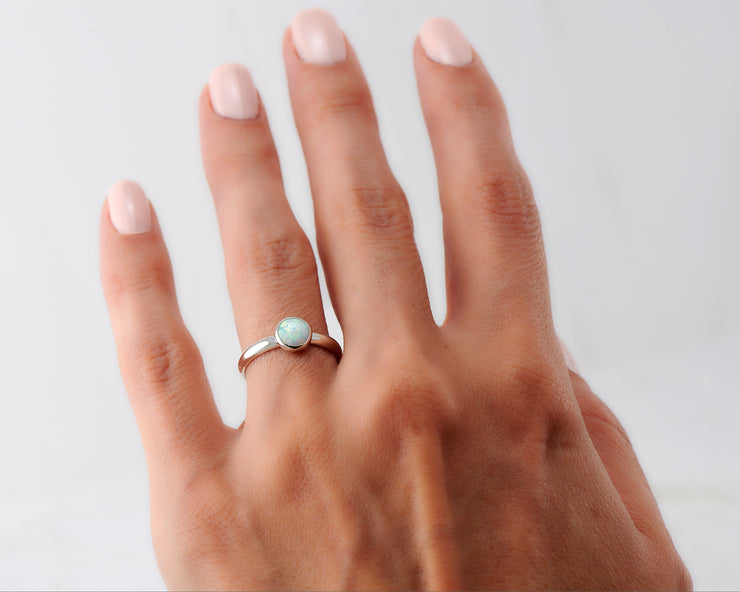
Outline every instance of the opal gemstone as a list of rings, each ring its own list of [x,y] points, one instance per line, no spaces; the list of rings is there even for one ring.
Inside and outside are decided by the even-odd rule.
[[[311,331],[309,325],[303,319],[295,317],[289,317],[280,322],[276,330],[276,336],[283,345],[291,349],[297,349],[303,346],[309,342],[311,338]]]

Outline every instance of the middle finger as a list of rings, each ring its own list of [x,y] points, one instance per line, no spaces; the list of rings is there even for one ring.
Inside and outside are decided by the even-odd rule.
[[[421,263],[415,243],[410,212],[403,192],[390,169],[382,147],[369,89],[355,54],[331,14],[314,8],[297,14],[285,36],[283,50],[295,120],[304,151],[314,203],[318,248],[327,278],[327,284],[347,345],[359,334],[365,339],[384,329],[393,321],[420,327],[419,323],[433,323]]]

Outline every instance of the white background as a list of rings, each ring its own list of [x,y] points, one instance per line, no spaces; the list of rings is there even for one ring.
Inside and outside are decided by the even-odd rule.
[[[390,163],[409,196],[435,314],[441,321],[444,307],[441,225],[431,153],[418,104],[410,51],[414,37],[425,18],[440,15],[454,17],[489,67],[508,104],[516,145],[533,183],[542,214],[549,259],[556,326],[573,351],[584,374],[625,423],[697,588],[736,589],[740,584],[740,487],[738,417],[740,410],[740,237],[740,2],[453,2],[375,0],[368,2],[326,2],[356,48],[370,82]],[[117,369],[114,346],[98,277],[98,219],[107,188],[122,177],[139,180],[157,209],[173,261],[183,315],[201,348],[221,411],[232,426],[240,423],[245,404],[242,378],[233,370],[238,350],[226,289],[216,221],[199,158],[196,99],[212,68],[229,60],[248,65],[267,107],[284,170],[289,198],[304,229],[314,235],[306,173],[290,110],[280,48],[283,31],[303,2],[127,2],[0,2],[0,582],[2,588],[161,588],[149,538],[146,470],[138,434]]]

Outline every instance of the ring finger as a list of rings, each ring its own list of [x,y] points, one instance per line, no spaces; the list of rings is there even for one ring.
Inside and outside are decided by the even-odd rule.
[[[278,158],[264,110],[247,69],[237,64],[225,64],[214,70],[200,98],[199,107],[202,153],[205,171],[215,202],[224,252],[227,280],[241,349],[273,333],[278,322],[284,317],[297,316],[306,320],[314,331],[326,333],[326,325],[320,293],[315,259],[309,241],[294,217],[285,196]],[[321,385],[336,368],[336,358],[321,347],[310,347],[296,355],[274,351],[258,356],[246,369],[250,390],[250,408],[283,405],[280,395],[295,380],[299,380],[302,393],[308,393],[306,381],[314,378]]]

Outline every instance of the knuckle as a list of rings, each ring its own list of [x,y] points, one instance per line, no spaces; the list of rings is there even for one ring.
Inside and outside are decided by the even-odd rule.
[[[229,514],[229,510],[233,505],[230,493],[227,488],[216,480],[208,477],[202,477],[194,485],[190,484],[180,495],[178,516],[181,520],[181,530],[209,532],[211,524],[216,520],[221,520]]]
[[[382,396],[381,413],[383,420],[396,428],[405,432],[424,432],[429,430],[441,433],[450,423],[451,417],[451,409],[441,384],[424,373],[403,372],[398,374],[389,381],[386,390]]]
[[[375,386],[373,417],[372,425],[382,433],[389,428],[397,436],[408,433],[429,432],[440,433],[450,428],[457,422],[458,410],[456,397],[443,376],[426,360],[418,345],[408,340],[400,339],[395,346],[388,350],[386,359],[378,364],[384,370],[377,373],[378,381]]]
[[[626,430],[616,416],[603,401],[592,393],[587,395],[582,395],[578,397],[578,401],[581,414],[592,437],[596,437],[602,440],[604,439],[616,445],[627,445],[630,449],[632,445]]]
[[[315,273],[315,261],[312,249],[308,240],[300,230],[292,229],[277,231],[273,229],[270,236],[258,236],[246,241],[237,261],[233,262],[242,269],[246,271],[251,275],[273,277],[275,273],[287,273],[303,276]]]
[[[348,209],[345,215],[345,224],[354,230],[359,227],[385,233],[391,232],[407,236],[413,236],[413,224],[406,200],[402,190],[394,184],[377,184],[375,185],[356,185],[350,188],[349,193],[353,200],[352,207]]]
[[[502,104],[496,100],[492,94],[475,82],[470,81],[461,88],[456,89],[451,98],[451,107],[453,112],[460,116],[473,121],[484,121],[491,118],[492,115],[497,115],[502,113]]]
[[[215,560],[228,556],[229,550],[244,544],[249,538],[252,525],[248,512],[240,500],[223,480],[209,475],[201,477],[197,482],[175,496],[170,511],[167,533],[161,536],[174,542],[179,554],[186,559],[185,564],[195,572],[201,573],[213,569]]]
[[[227,147],[218,154],[218,158],[214,163],[225,180],[236,180],[234,191],[238,193],[243,193],[243,186],[242,182],[246,175],[258,171],[268,170],[272,172],[278,172],[280,167],[277,153],[269,135],[265,134],[252,134],[247,143],[241,137],[229,143]]]
[[[374,121],[375,117],[369,90],[365,85],[354,83],[346,83],[339,87],[326,92],[317,93],[312,100],[312,109],[318,121],[339,117],[366,117]]]
[[[574,432],[575,426],[573,405],[567,403],[567,396],[558,374],[544,356],[534,352],[526,352],[506,361],[501,374],[502,385],[499,389],[507,395],[498,397],[491,403],[497,417],[505,419],[505,423],[512,436],[517,440],[526,435],[525,439],[537,442],[542,446],[550,448],[566,443]]]
[[[507,172],[488,175],[481,179],[471,187],[467,193],[468,199],[475,215],[480,217],[483,222],[492,225],[498,234],[504,233],[528,238],[538,235],[540,228],[539,214],[534,200],[530,184],[523,173],[515,172]]]
[[[119,270],[107,274],[106,280],[107,296],[114,301],[148,292],[159,292],[171,294],[174,287],[169,262],[160,257],[128,268]]]
[[[163,333],[158,333],[140,342],[135,348],[134,356],[135,374],[145,390],[166,390],[184,380],[186,370],[199,360],[199,353],[195,344],[189,335],[179,331]]]
[[[512,352],[504,362],[503,377],[511,391],[520,395],[526,394],[532,397],[548,396],[558,386],[558,382],[548,363],[546,356],[533,348],[525,351],[518,351],[514,347]]]
[[[270,466],[270,478],[263,483],[259,498],[260,502],[268,505],[278,499],[282,503],[293,503],[308,492],[314,490],[318,478],[312,460],[316,458],[326,458],[325,449],[321,443],[326,439],[324,435],[319,433],[320,428],[310,425],[311,422],[299,421],[293,425],[299,425],[304,429],[302,433],[288,436],[284,434],[280,441],[274,440],[274,458]]]

